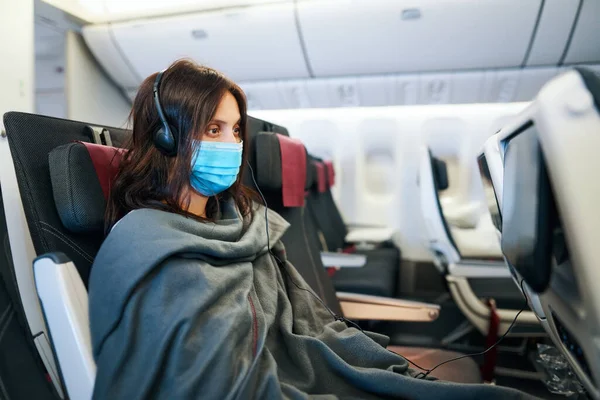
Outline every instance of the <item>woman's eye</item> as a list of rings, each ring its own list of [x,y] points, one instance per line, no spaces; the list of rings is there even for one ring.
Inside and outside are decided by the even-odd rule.
[[[214,135],[213,136],[218,134],[219,132],[219,128],[211,128],[206,132],[210,135]]]
[[[241,129],[240,127],[236,127],[235,129],[234,127],[234,131],[233,129],[235,135],[240,135],[241,133]]]

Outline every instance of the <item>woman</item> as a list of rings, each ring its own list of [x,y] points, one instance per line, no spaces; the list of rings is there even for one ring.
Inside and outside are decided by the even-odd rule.
[[[245,98],[239,87],[216,71],[185,61],[177,61],[162,74],[149,76],[142,84],[133,105],[133,139],[110,195],[107,213],[108,235],[92,268],[89,289],[91,333],[97,369],[94,397],[98,399],[295,398],[379,398],[527,398],[517,391],[480,385],[459,385],[415,378],[405,359],[384,349],[387,338],[376,334],[366,334],[335,319],[313,294],[306,290],[307,285],[287,260],[280,239],[289,224],[275,213],[252,202],[250,192],[242,186],[240,173],[247,151]]]

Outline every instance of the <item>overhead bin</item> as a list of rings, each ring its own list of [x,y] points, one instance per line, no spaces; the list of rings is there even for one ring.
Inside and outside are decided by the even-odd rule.
[[[141,78],[128,62],[113,39],[111,29],[109,25],[90,25],[82,27],[82,34],[86,43],[91,50],[97,60],[108,74],[112,77],[117,84],[125,88],[136,88],[141,82]]]
[[[246,81],[274,79],[304,78],[309,76],[302,51],[295,21],[293,3],[269,5],[175,16],[157,19],[113,24],[112,28],[116,42],[135,70],[138,76],[145,77],[168,66],[172,62],[178,58],[189,57],[200,63],[213,67],[235,80]]]
[[[527,66],[557,65],[560,61],[566,49],[570,35],[576,21],[577,14],[581,0],[563,0],[561,1],[546,1],[543,6],[532,46],[527,59]]]
[[[541,0],[483,0],[474,2],[465,0],[392,0],[332,0],[310,1],[298,1],[298,17],[309,63],[315,76],[394,73],[399,72],[497,68],[521,66],[525,59],[541,5]]]
[[[600,41],[598,40],[600,36],[600,1],[596,0],[583,0],[571,41],[564,60],[563,64],[594,63],[600,62]]]
[[[244,6],[250,6],[265,3],[265,0],[171,0],[164,1],[114,0],[97,0],[87,1],[83,0],[76,1],[70,1],[74,4],[70,11],[83,20],[86,20],[92,23],[104,23],[152,17],[159,17],[167,13],[174,14],[180,14]],[[268,0],[269,3],[284,2],[290,2],[293,0]]]

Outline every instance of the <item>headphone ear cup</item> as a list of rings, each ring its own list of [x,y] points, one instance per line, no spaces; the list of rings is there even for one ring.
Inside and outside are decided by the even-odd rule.
[[[177,145],[174,137],[172,133],[172,128],[165,125],[160,128],[155,132],[154,137],[154,144],[164,155],[168,156],[172,156],[176,155],[176,151]]]

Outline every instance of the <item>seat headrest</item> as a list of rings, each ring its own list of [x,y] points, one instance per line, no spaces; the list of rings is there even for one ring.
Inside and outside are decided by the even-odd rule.
[[[281,191],[282,198],[284,207],[303,207],[305,198],[305,191],[313,185],[314,177],[307,165],[308,156],[304,145],[299,141],[280,134],[268,132],[260,132],[256,137],[254,143],[254,149],[256,156],[256,180],[260,189],[272,192]]]
[[[327,173],[325,164],[321,161],[313,160],[312,163],[312,167],[314,172],[316,184],[317,189],[319,193],[324,193],[327,189]]]
[[[274,124],[270,124],[270,128],[269,131],[289,137],[289,133],[287,129],[285,127]]]
[[[323,161],[315,157],[311,157],[311,170],[313,171],[314,181],[313,185],[315,185],[318,192],[323,193],[325,192],[333,186],[335,182],[335,174],[333,164],[331,161]]]
[[[53,195],[58,213],[62,223],[69,230],[76,233],[87,233],[100,231],[104,230],[104,217],[111,184],[117,174],[120,163],[125,150],[107,146],[81,142],[73,142],[56,148],[49,153],[49,166]]]
[[[330,188],[334,186],[335,182],[335,172],[333,164],[333,162],[328,160],[324,162],[325,168],[326,168],[328,187]]]
[[[446,162],[435,157],[430,153],[432,172],[433,178],[435,186],[438,191],[442,191],[447,189],[449,185],[448,179]]]

